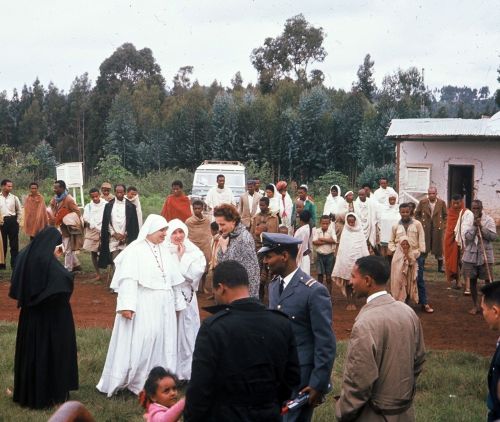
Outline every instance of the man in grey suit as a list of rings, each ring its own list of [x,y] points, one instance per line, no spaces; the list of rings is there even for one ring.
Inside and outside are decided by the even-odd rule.
[[[293,393],[292,398],[302,393],[309,393],[309,402],[301,408],[289,412],[283,417],[283,421],[289,422],[296,421],[311,421],[314,407],[321,403],[324,395],[327,391],[336,351],[336,341],[332,326],[332,305],[328,289],[297,267],[296,260],[300,241],[288,235],[276,233],[263,233],[263,247],[258,251],[264,255],[264,262],[276,277],[271,283],[269,289],[269,307],[286,313],[290,318],[295,336],[301,370],[301,382],[299,388]]]

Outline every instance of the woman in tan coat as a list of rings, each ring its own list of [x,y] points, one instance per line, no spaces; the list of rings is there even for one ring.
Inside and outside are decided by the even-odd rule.
[[[412,250],[408,238],[404,235],[398,244],[391,263],[391,281],[390,285],[391,293],[394,299],[408,303],[409,299],[418,304],[417,275],[418,268],[417,259],[420,254],[418,250]]]

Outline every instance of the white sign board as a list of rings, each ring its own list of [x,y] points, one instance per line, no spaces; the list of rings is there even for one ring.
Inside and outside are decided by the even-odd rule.
[[[426,192],[429,186],[430,182],[430,168],[424,167],[407,167],[407,181],[406,190],[411,191],[422,192]]]
[[[82,162],[73,162],[69,163],[65,163],[57,166],[56,168],[57,180],[63,180],[68,188],[73,187],[81,187],[83,184],[83,175]]]

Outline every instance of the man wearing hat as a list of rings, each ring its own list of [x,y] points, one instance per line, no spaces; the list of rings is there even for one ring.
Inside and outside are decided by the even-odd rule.
[[[290,318],[296,341],[301,371],[301,382],[299,388],[294,391],[293,398],[301,393],[309,393],[309,398],[308,404],[296,410],[291,411],[284,416],[283,422],[300,421],[311,421],[314,407],[321,403],[324,395],[327,391],[336,351],[336,341],[332,326],[332,305],[328,289],[297,267],[296,261],[300,240],[281,233],[263,233],[263,246],[259,251],[264,257],[264,262],[276,276],[271,283],[269,289],[269,300],[270,308],[279,310],[287,314]]]
[[[104,182],[101,186],[101,198],[108,202],[113,199],[114,199],[114,195],[112,194],[111,193],[112,185],[108,182]]]

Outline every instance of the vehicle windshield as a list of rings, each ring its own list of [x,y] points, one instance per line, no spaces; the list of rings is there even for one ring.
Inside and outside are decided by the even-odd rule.
[[[192,185],[205,186],[211,187],[217,185],[216,179],[217,175],[222,173],[218,172],[210,173],[200,173],[196,172],[194,181]],[[225,186],[244,187],[245,185],[245,181],[244,174],[235,174],[225,173]]]

